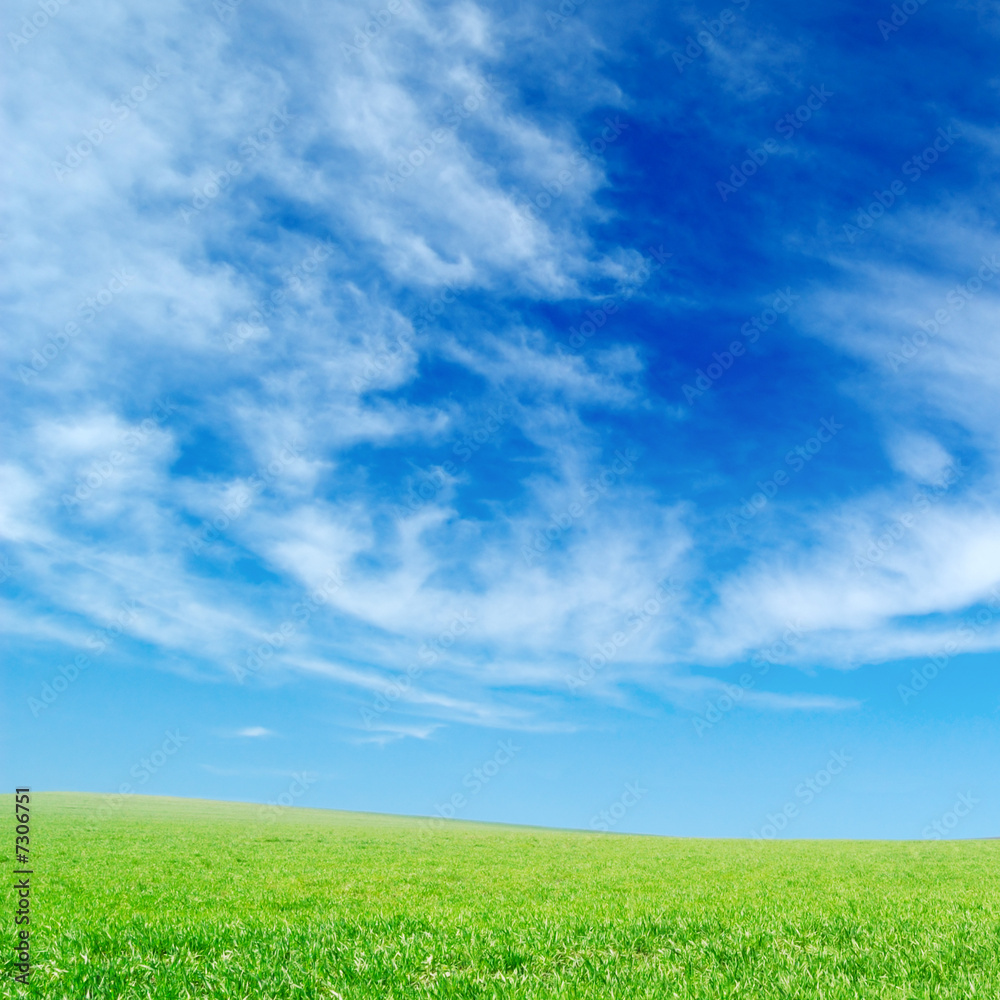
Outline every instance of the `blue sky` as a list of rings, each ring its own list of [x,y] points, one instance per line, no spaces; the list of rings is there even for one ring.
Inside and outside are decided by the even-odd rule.
[[[2,217],[5,400],[0,510],[4,781],[109,794],[151,793],[675,835],[845,837],[988,836],[1000,830],[996,727],[1000,713],[1000,453],[997,446],[999,256],[996,231],[998,6],[991,2],[799,5],[740,0],[726,7],[646,4],[312,4],[224,3],[76,6],[55,1],[8,10],[3,28],[11,70],[3,102],[10,161]]]

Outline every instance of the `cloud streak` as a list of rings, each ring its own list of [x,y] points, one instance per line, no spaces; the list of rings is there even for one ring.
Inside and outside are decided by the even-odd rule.
[[[926,654],[1000,582],[995,390],[1000,379],[995,242],[977,213],[988,192],[972,177],[951,196],[933,185],[971,160],[984,170],[996,155],[973,122],[933,163],[923,151],[909,197],[896,196],[862,238],[838,239],[844,204],[821,204],[772,240],[796,248],[719,304],[709,261],[697,258],[676,205],[643,207],[653,170],[680,170],[649,146],[697,85],[721,102],[779,91],[774,106],[794,107],[786,66],[806,67],[809,55],[786,42],[737,57],[734,37],[762,30],[751,7],[688,56],[671,95],[641,94],[621,63],[621,37],[599,18],[527,41],[523,20],[463,1],[446,5],[390,4],[370,32],[349,4],[304,11],[224,4],[225,16],[166,3],[126,47],[102,45],[134,13],[130,6],[30,8],[13,42],[17,70],[3,100],[15,169],[5,223],[7,388],[0,535],[19,595],[0,592],[0,611],[20,642],[45,637],[73,652],[126,599],[139,603],[132,639],[215,683],[279,684],[293,676],[340,687],[362,703],[432,648],[436,657],[400,700],[408,716],[362,736],[376,742],[431,738],[441,724],[563,726],[566,674],[621,628],[665,578],[678,581],[677,595],[578,697],[610,701],[635,684],[686,704],[686,681],[747,660],[798,621],[804,633],[785,662],[812,669]],[[746,190],[711,211],[751,213],[773,201],[787,163],[819,157],[851,94],[839,95]],[[724,518],[834,411],[844,428],[733,534]],[[706,114],[705,135],[724,167],[759,124]],[[756,692],[746,702],[767,711],[850,710],[854,699]],[[625,288],[629,302],[582,348],[566,338]],[[567,50],[588,63],[603,45],[608,64],[581,90],[563,65]],[[655,281],[633,280],[650,247],[672,266]],[[909,509],[959,463],[964,472],[917,512]],[[921,260],[885,253],[885,241],[920,241]],[[459,614],[475,622],[459,643],[439,640]],[[684,38],[690,24],[659,23],[660,38]],[[1000,649],[1000,632],[977,632],[976,649]],[[843,171],[852,181],[868,174],[845,154]],[[235,735],[263,739],[270,731],[249,726]],[[312,599],[331,572],[341,583]]]

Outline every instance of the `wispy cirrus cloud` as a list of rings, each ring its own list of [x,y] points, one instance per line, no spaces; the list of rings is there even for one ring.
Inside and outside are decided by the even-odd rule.
[[[85,12],[69,7],[17,59],[4,107],[15,168],[3,225],[8,284],[4,357],[13,406],[6,415],[0,530],[20,591],[1,610],[12,632],[76,648],[127,599],[142,607],[129,636],[199,678],[224,683],[262,647],[272,652],[252,684],[299,678],[344,689],[359,706],[416,661],[427,671],[402,700],[407,718],[364,739],[430,739],[442,724],[561,726],[566,671],[636,619],[651,589],[668,576],[682,582],[677,601],[647,624],[585,697],[611,700],[638,683],[685,704],[682,685],[751,656],[798,620],[806,632],[788,662],[839,667],[924,653],[998,582],[995,314],[1000,277],[978,275],[996,251],[979,209],[993,197],[979,180],[931,198],[932,172],[880,222],[871,239],[921,246],[922,259],[832,240],[851,192],[767,235],[777,250],[748,288],[720,289],[711,227],[734,228],[734,214],[700,228],[701,250],[681,209],[665,199],[682,164],[671,148],[688,92],[643,93],[621,62],[623,25],[580,19],[558,35],[535,32],[529,10],[502,15],[466,1],[430,7],[413,3],[349,61],[328,56],[357,32],[356,7],[235,9],[226,22],[177,2],[161,5],[128,47],[103,44],[135,15],[127,2]],[[719,163],[762,132],[745,97],[783,108],[805,87],[810,52],[754,17],[754,8],[707,52],[699,100],[739,101],[740,115],[694,118]],[[680,386],[758,312],[777,277],[804,299],[737,361],[704,405],[686,406]],[[739,540],[718,527],[833,411],[849,430],[768,501]],[[677,273],[641,284],[584,351],[567,350],[567,331],[633,273],[646,247],[669,241]],[[786,165],[825,162],[831,140],[820,120],[731,213],[775,204]],[[967,470],[859,575],[856,562],[956,462]],[[846,710],[852,699],[759,692],[747,701],[762,710]],[[69,171],[66,161],[121,93],[147,92]],[[963,154],[987,175],[996,151],[970,123]],[[732,229],[749,259],[764,228]],[[851,149],[841,164],[847,181],[869,177]],[[331,572],[344,582],[321,602],[310,597]],[[460,614],[472,622],[460,639],[441,640]],[[991,628],[977,635],[977,649],[996,649],[1000,638]]]

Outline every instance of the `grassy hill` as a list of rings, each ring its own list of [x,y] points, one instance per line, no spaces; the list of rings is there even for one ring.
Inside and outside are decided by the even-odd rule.
[[[131,796],[103,809],[100,795],[32,794],[32,978],[27,989],[13,982],[13,879],[6,879],[1,995],[103,1000],[115,998],[437,998],[803,998],[1000,998],[1000,843],[762,842],[690,840],[581,833],[454,822],[432,831],[415,819],[296,808],[275,816],[251,805]],[[2,796],[12,826],[4,835],[9,872],[13,866],[13,796]]]

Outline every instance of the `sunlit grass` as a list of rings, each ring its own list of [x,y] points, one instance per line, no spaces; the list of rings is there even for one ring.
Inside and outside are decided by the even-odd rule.
[[[13,983],[13,901],[8,887],[5,904],[2,995],[104,1000],[115,998],[539,998],[821,998],[825,1000],[1000,997],[1000,843],[991,842],[922,843],[709,841],[617,836],[455,823],[429,834],[411,819],[294,809],[268,823],[255,806],[129,797],[107,818],[96,818],[100,797],[53,793],[32,795],[33,906],[32,949],[36,967],[27,990]],[[3,796],[8,817],[13,797]]]

